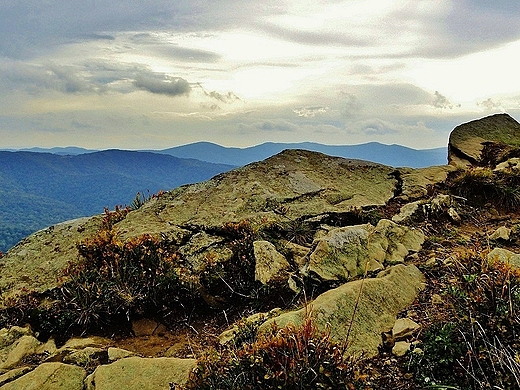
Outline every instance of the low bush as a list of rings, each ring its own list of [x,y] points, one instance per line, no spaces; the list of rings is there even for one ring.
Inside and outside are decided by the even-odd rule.
[[[444,323],[436,323],[429,327],[422,338],[424,354],[411,354],[411,367],[422,384],[432,384],[455,385],[463,389],[497,388],[504,389],[513,389],[520,388],[520,344],[518,340],[520,333],[520,271],[505,263],[497,261],[488,261],[486,256],[469,251],[458,258],[445,280],[444,297],[451,309],[452,317]]]
[[[508,170],[495,172],[490,168],[478,167],[460,171],[449,179],[448,185],[452,192],[469,200],[480,204],[484,204],[490,202],[496,207],[511,211],[520,208],[520,172],[516,170]]]
[[[275,326],[268,332],[259,336],[254,342],[235,347],[223,347],[205,352],[199,360],[197,368],[183,390],[200,389],[244,390],[265,389],[332,389],[349,388],[349,378],[353,378],[353,366],[350,361],[344,357],[344,347],[333,342],[328,332],[320,332],[309,317],[301,327],[289,327],[280,329]]]

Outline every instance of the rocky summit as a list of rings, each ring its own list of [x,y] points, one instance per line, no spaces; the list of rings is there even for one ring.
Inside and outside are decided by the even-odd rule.
[[[520,172],[518,168],[520,124],[504,113],[457,126],[450,135],[448,165],[417,169],[399,168],[301,150],[287,150],[270,158],[220,175],[206,182],[185,186],[155,195],[133,209],[119,208],[104,214],[58,224],[27,237],[0,259],[0,389],[133,389],[404,388],[440,388],[519,387],[520,367],[517,362],[520,303],[519,242]]]

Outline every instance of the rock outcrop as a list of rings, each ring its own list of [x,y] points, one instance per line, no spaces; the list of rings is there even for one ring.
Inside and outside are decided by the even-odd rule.
[[[304,269],[304,273],[318,278],[325,281],[347,281],[368,272],[383,270],[385,265],[404,262],[405,257],[411,252],[416,252],[421,249],[424,239],[422,231],[400,226],[391,221],[383,219],[375,227],[369,224],[330,229],[326,235],[318,239],[315,249],[310,255],[309,263]]]
[[[347,343],[347,353],[353,355],[373,356],[377,353],[382,341],[381,334],[392,329],[396,321],[396,315],[411,304],[416,298],[418,293],[424,286],[424,278],[422,274],[415,266],[396,265],[380,273],[378,277],[350,282],[322,294],[310,303],[308,307],[296,311],[292,311],[282,314],[267,321],[259,327],[259,332],[264,332],[270,329],[274,322],[280,327],[284,327],[290,324],[300,326],[308,316],[314,319],[318,327],[323,331],[329,331],[333,339],[339,343]]]
[[[520,146],[520,124],[507,114],[496,114],[480,119],[476,120],[457,126],[451,133],[449,138],[448,153],[448,158],[449,164],[461,167],[473,165],[479,166],[491,164],[495,165],[503,161],[509,157],[517,157],[516,155],[512,156],[511,152],[517,153]]]

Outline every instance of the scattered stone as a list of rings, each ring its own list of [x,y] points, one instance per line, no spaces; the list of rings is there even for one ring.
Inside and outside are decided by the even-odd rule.
[[[77,366],[60,363],[43,363],[28,373],[2,386],[0,390],[18,390],[22,389],[27,390],[84,390],[84,380],[86,376],[86,371],[82,368]]]
[[[510,239],[512,230],[504,226],[501,226],[490,235],[489,238],[491,240],[498,240],[509,241]]]
[[[396,321],[392,330],[392,335],[395,340],[401,340],[406,338],[410,336],[421,327],[421,326],[412,320],[408,318],[401,318]]]
[[[278,317],[281,313],[281,308],[275,308],[266,313],[256,313],[236,323],[229,329],[221,333],[219,337],[219,341],[221,345],[225,345],[235,340],[238,335],[245,330],[247,330],[255,333],[259,326],[271,318]]]
[[[392,217],[392,221],[396,223],[402,223],[408,221],[410,221],[419,209],[420,211],[420,207],[424,202],[422,201],[417,201],[410,203],[406,204],[400,208],[400,212]]]
[[[487,255],[487,259],[490,264],[494,264],[498,262],[508,265],[515,269],[520,270],[520,255],[505,249],[501,248],[495,248]]]
[[[510,171],[519,170],[520,168],[520,158],[511,158],[506,161],[501,163],[497,165],[493,171],[496,172],[506,172]]]
[[[19,339],[14,341],[11,345],[4,347],[0,352],[0,370],[5,371],[10,369],[18,365],[22,362],[25,357],[35,354],[38,348],[42,345],[36,338],[30,335],[22,335]]]
[[[443,301],[442,297],[438,294],[432,294],[431,299],[431,303],[434,304],[442,304],[443,302]]]
[[[162,358],[152,358],[128,357],[107,365],[98,366],[94,372],[86,379],[87,390],[140,390],[144,389],[149,390],[158,390],[171,389],[170,384],[185,384],[188,379],[190,373],[196,366],[196,359]]]
[[[33,370],[33,368],[32,367],[24,366],[26,367],[21,367],[13,369],[9,371],[4,374],[0,375],[0,386],[2,386],[20,377],[28,372]]]
[[[290,269],[290,265],[284,256],[278,252],[273,244],[267,241],[257,241],[253,242],[255,262],[255,279],[265,285],[278,281],[287,279],[288,277],[287,271]]]
[[[94,336],[83,338],[72,338],[67,341],[60,349],[67,349],[72,350],[72,349],[76,350],[88,347],[94,347],[103,348],[111,344],[113,342],[110,340],[102,337]]]
[[[113,347],[109,347],[107,353],[108,351],[108,360],[111,362],[136,355],[134,352],[118,348]]]
[[[398,357],[404,356],[406,353],[410,351],[411,343],[410,343],[403,341],[397,341],[392,349],[393,356],[394,355]]]
[[[86,348],[73,352],[69,354],[63,358],[63,363],[72,364],[83,367],[86,367],[94,362],[99,363],[107,363],[108,359],[107,351],[104,349],[93,347],[86,347]]]
[[[453,207],[449,207],[447,211],[448,216],[450,217],[452,221],[456,223],[460,223],[462,219],[461,218],[457,211]]]

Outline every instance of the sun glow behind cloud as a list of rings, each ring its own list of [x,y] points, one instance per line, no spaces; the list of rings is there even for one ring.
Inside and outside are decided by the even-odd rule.
[[[516,76],[519,63],[516,54],[520,48],[520,25],[513,16],[516,9],[512,4],[499,2],[492,7],[467,1],[396,0],[270,1],[262,2],[225,0],[221,3],[184,1],[128,2],[122,9],[107,0],[99,0],[96,7],[81,5],[86,18],[78,20],[70,4],[60,8],[59,18],[56,10],[61,0],[52,0],[47,7],[35,2],[31,11],[43,23],[30,25],[24,19],[25,8],[0,8],[0,27],[7,37],[0,45],[0,136],[7,146],[26,146],[35,139],[26,135],[45,131],[47,146],[61,142],[72,144],[78,139],[89,140],[89,147],[119,139],[112,147],[158,147],[201,140],[245,146],[266,141],[316,141],[333,144],[375,141],[419,147],[444,146],[449,132],[457,123],[500,110],[508,110],[513,116],[518,108],[520,86]],[[12,26],[11,40],[5,26]],[[140,132],[148,135],[139,139]]]

